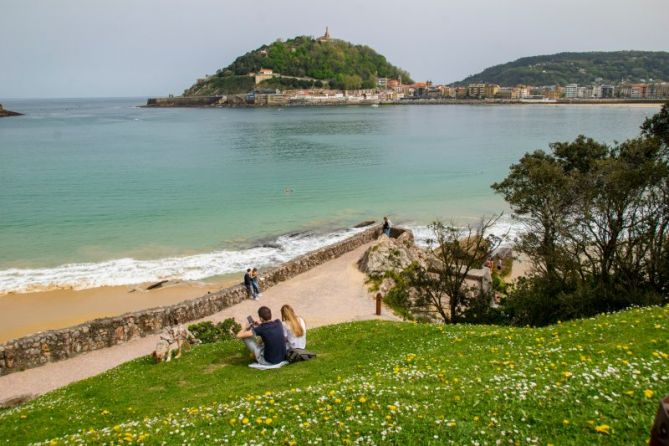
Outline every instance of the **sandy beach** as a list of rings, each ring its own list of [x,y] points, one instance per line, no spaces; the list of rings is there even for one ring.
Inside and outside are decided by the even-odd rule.
[[[381,317],[375,315],[375,301],[367,289],[365,274],[359,271],[356,265],[357,261],[371,244],[367,244],[266,290],[259,301],[247,300],[208,317],[203,320],[221,321],[231,316],[241,322],[249,315],[256,315],[260,305],[270,306],[276,318],[282,305],[288,303],[304,318],[309,328],[350,321],[380,318],[390,320],[400,320],[385,308]],[[0,401],[25,394],[38,395],[103,372],[122,363],[138,357],[150,354],[159,338],[158,334],[136,339],[126,343],[80,355],[70,359],[53,363],[0,377]]]
[[[103,287],[80,290],[56,290],[32,293],[0,295],[0,343],[13,339],[41,331],[69,327],[97,318],[115,316],[134,311],[173,304],[198,297],[236,284],[241,282],[241,274],[221,277],[211,282],[187,282],[167,283],[162,287],[151,290],[146,290],[149,284],[126,286]]]

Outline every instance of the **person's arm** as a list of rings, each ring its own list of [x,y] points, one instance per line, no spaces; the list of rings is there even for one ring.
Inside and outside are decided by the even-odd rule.
[[[255,321],[254,324],[250,325],[245,329],[241,330],[237,333],[236,337],[239,339],[242,339],[256,336],[256,332],[255,334],[254,329],[258,324]]]

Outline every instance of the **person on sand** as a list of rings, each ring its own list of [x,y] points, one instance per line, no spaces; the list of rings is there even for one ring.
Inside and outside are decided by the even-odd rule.
[[[384,216],[383,221],[383,232],[386,236],[390,237],[390,234],[391,224],[387,216]]]
[[[258,309],[258,314],[260,321],[255,321],[244,330],[240,331],[237,335],[237,338],[242,339],[247,347],[254,355],[257,362],[264,365],[272,365],[280,363],[286,359],[286,347],[282,322],[278,320],[271,321],[272,317],[270,308],[263,306]],[[256,341],[256,335],[262,339],[262,345],[258,345]]]
[[[251,268],[248,268],[244,276],[244,285],[247,291],[247,293],[248,297],[254,300],[257,300],[257,297],[253,283],[252,274],[251,276],[252,271]]]
[[[253,268],[251,274],[252,284],[256,298],[257,299],[261,297],[263,297],[262,296],[259,285],[259,279],[258,272],[257,268]]]
[[[281,307],[281,312],[284,334],[287,348],[295,348],[306,349],[306,325],[303,319],[296,315],[292,307],[286,304]]]

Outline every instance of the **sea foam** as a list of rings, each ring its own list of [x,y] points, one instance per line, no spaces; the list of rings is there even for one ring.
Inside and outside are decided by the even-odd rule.
[[[199,280],[220,275],[240,272],[249,267],[265,268],[279,264],[311,251],[336,243],[360,232],[366,228],[352,228],[324,234],[304,233],[280,236],[272,242],[262,246],[241,250],[222,250],[181,257],[171,257],[152,260],[141,260],[130,258],[123,258],[94,263],[83,263],[67,264],[52,268],[21,269],[15,268],[0,271],[0,293],[21,293],[43,291],[55,289],[84,289],[105,286],[129,285],[152,282],[168,279],[173,280]]]
[[[191,281],[204,279],[225,274],[237,273],[249,267],[265,268],[277,265],[314,250],[336,243],[360,232],[366,228],[351,228],[324,234],[304,233],[283,235],[261,246],[240,250],[221,250],[188,256],[163,258],[152,260],[141,260],[130,258],[123,258],[94,263],[81,263],[67,264],[52,268],[19,269],[15,268],[0,271],[0,293],[19,293],[34,292],[58,289],[73,289],[78,290],[106,286],[130,285],[153,282],[166,279]],[[503,238],[502,245],[512,245],[521,227],[509,220],[501,220],[491,229],[491,233]],[[435,236],[427,225],[409,224],[404,226],[412,230],[417,246],[427,247],[427,240]]]

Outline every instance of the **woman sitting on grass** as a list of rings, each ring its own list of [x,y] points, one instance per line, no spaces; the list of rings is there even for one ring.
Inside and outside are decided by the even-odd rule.
[[[286,339],[286,348],[295,348],[306,349],[306,326],[304,320],[296,315],[292,307],[286,304],[282,306],[281,311],[285,339]]]

